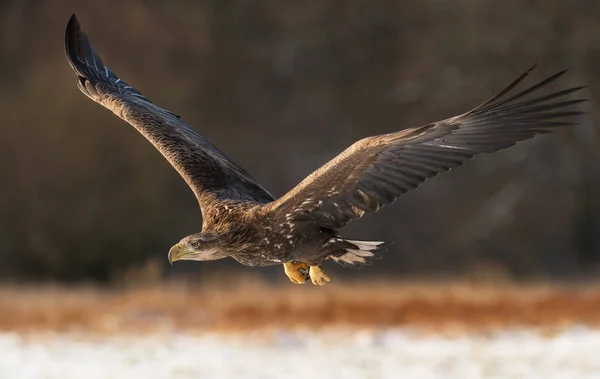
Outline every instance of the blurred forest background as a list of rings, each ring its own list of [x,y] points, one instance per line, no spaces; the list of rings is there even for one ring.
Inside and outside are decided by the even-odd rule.
[[[249,270],[230,260],[205,263],[189,262],[167,267],[166,252],[181,238],[201,228],[201,217],[193,194],[160,154],[134,129],[80,93],[63,52],[64,29],[71,14],[75,11],[103,60],[117,74],[162,107],[172,110],[242,165],[278,197],[315,169],[361,137],[420,125],[466,111],[487,99],[535,63],[540,64],[529,84],[566,67],[573,68],[558,84],[562,86],[589,85],[581,96],[600,100],[600,1],[510,0],[401,1],[327,0],[294,2],[233,0],[173,1],[91,1],[5,0],[0,2],[0,180],[0,280],[7,282],[36,280],[101,281],[145,280],[187,275],[198,280],[231,270],[287,281],[280,267]],[[331,269],[353,279],[456,276],[523,279],[536,278],[569,279],[594,276],[600,269],[600,146],[598,138],[598,100],[585,105],[590,113],[577,128],[529,141],[495,155],[482,156],[463,167],[433,179],[379,213],[349,225],[343,235],[355,238],[397,241],[382,262],[361,271]]]

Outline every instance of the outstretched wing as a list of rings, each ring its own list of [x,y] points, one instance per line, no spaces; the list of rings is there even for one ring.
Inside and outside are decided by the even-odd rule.
[[[566,70],[558,73],[535,85],[513,95],[508,95],[535,67],[535,65],[493,98],[467,113],[431,124],[394,133],[365,138],[357,142],[308,177],[286,194],[272,203],[265,206],[267,211],[293,228],[303,222],[313,222],[325,228],[340,228],[353,219],[361,217],[366,212],[375,212],[382,206],[393,202],[397,197],[416,188],[427,179],[460,165],[477,154],[494,152],[514,145],[518,142],[553,130],[560,126],[575,125],[564,118],[584,113],[568,108],[585,100],[563,100],[565,96],[584,88],[580,87],[567,89],[531,99],[525,97],[554,81],[564,74]]]
[[[133,126],[153,144],[180,174],[195,193],[205,217],[211,208],[210,204],[216,201],[226,200],[253,201],[259,203],[266,203],[275,199],[242,168],[231,161],[209,141],[185,123],[176,115],[155,105],[139,92],[120,79],[108,68],[103,64],[98,54],[94,51],[74,14],[69,21],[66,32],[65,41],[66,52],[69,63],[77,75],[77,83],[80,90],[91,99],[102,105]]]

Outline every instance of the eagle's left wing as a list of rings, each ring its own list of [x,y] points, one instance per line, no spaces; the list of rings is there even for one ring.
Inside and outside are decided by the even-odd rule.
[[[272,203],[265,205],[265,210],[282,223],[287,223],[292,227],[303,222],[314,222],[322,227],[336,229],[367,212],[375,212],[382,206],[393,202],[397,197],[416,188],[427,179],[460,165],[477,154],[494,152],[514,145],[518,142],[574,123],[564,119],[583,113],[569,108],[585,100],[563,100],[565,96],[584,87],[571,88],[530,99],[524,99],[527,95],[558,79],[565,71],[556,74],[531,87],[513,95],[507,94],[531,72],[533,68],[523,74],[497,95],[478,107],[464,114],[420,127],[404,130],[399,132],[365,138],[357,142],[308,177],[286,194]]]
[[[196,195],[205,219],[210,218],[215,203],[225,200],[242,201],[250,201],[258,203],[268,203],[274,198],[241,167],[232,161],[208,140],[174,114],[156,105],[138,91],[116,76],[114,72],[104,65],[100,57],[93,49],[74,14],[69,21],[65,37],[65,48],[69,63],[77,75],[77,85],[86,96],[105,107],[133,126],[153,144],[180,174]]]

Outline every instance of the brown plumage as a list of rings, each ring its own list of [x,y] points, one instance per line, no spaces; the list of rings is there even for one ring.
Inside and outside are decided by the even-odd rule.
[[[90,98],[107,108],[141,132],[165,157],[181,175],[196,195],[203,215],[203,231],[186,237],[169,252],[169,260],[206,260],[232,257],[245,265],[260,266],[285,263],[287,270],[303,263],[316,267],[324,260],[332,260],[343,265],[358,266],[367,264],[386,248],[384,243],[373,241],[355,241],[339,237],[338,230],[352,220],[376,211],[405,193],[416,188],[427,179],[460,165],[477,154],[494,152],[514,145],[518,142],[576,123],[568,119],[583,113],[573,107],[584,100],[565,100],[566,96],[584,87],[574,87],[535,97],[528,96],[564,75],[562,71],[520,92],[509,94],[533,69],[528,70],[497,95],[469,112],[424,126],[362,139],[320,168],[282,197],[275,199],[242,168],[230,160],[212,144],[174,114],[155,105],[140,93],[124,82],[105,66],[81,29],[75,14],[66,28],[66,51],[69,62],[76,74],[79,89]],[[297,269],[306,278],[308,274],[305,265]]]

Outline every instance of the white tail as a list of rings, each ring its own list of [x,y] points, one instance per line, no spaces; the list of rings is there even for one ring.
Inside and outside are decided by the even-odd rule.
[[[380,254],[386,251],[390,243],[379,241],[368,241],[350,240],[337,237],[331,240],[330,243],[337,248],[339,248],[338,253],[331,254],[327,258],[343,266],[352,267],[370,266],[372,264],[372,260],[381,258]]]

